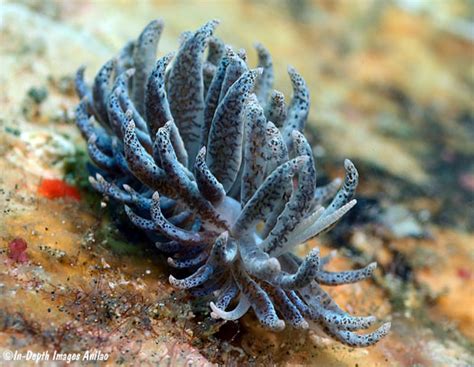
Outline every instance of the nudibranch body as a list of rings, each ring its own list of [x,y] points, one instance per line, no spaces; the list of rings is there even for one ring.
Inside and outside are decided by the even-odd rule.
[[[158,41],[163,29],[162,21],[151,21],[136,40],[127,43],[118,55],[103,65],[90,88],[84,80],[84,67],[78,70],[75,87],[81,100],[76,111],[77,125],[87,142],[88,152],[99,173],[89,179],[92,186],[111,200],[123,204],[130,222],[138,228],[164,253],[169,255],[168,263],[171,267],[187,271],[189,275],[181,280],[170,275],[171,284],[198,297],[209,297],[212,317],[235,321],[252,309],[261,324],[271,330],[280,331],[288,324],[295,328],[306,329],[311,322],[320,326],[326,333],[344,344],[361,347],[372,345],[388,333],[391,323],[385,323],[373,332],[361,335],[354,331],[370,328],[376,321],[375,316],[355,317],[343,311],[321,287],[352,283],[370,277],[376,266],[375,262],[362,269],[331,273],[325,268],[332,256],[320,257],[318,249],[314,249],[303,259],[292,253],[295,247],[327,230],[357,203],[353,197],[358,181],[358,172],[350,160],[344,162],[346,174],[343,182],[337,179],[325,186],[318,187],[312,150],[303,133],[309,110],[309,93],[305,82],[294,68],[287,68],[294,93],[288,106],[282,93],[273,89],[273,65],[271,55],[261,44],[256,45],[259,67],[252,69],[247,65],[245,51],[236,52],[213,34],[218,21],[212,20],[194,32],[184,32],[178,52],[156,59]]]

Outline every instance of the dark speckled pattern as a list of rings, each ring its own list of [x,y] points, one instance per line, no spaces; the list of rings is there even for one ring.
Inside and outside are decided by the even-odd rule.
[[[170,276],[170,283],[196,297],[209,297],[212,317],[235,321],[252,309],[260,323],[272,331],[282,331],[286,324],[298,329],[306,329],[315,323],[330,336],[346,345],[364,347],[375,343],[388,333],[391,323],[385,323],[373,332],[358,335],[354,331],[368,329],[376,323],[375,316],[354,317],[342,310],[320,286],[353,283],[370,277],[376,268],[375,262],[359,270],[331,272],[324,268],[333,256],[320,258],[319,249],[314,249],[302,260],[291,252],[295,247],[333,226],[356,202],[353,198],[358,181],[357,169],[348,159],[344,163],[346,174],[343,184],[337,179],[324,187],[317,187],[317,173],[311,147],[303,133],[310,105],[309,92],[303,77],[290,67],[288,71],[293,90],[293,97],[287,106],[283,94],[273,89],[273,61],[268,50],[257,43],[258,68],[248,68],[245,50],[235,51],[213,35],[217,22],[212,20],[196,31],[183,33],[179,52],[157,58],[156,52],[163,25],[162,21],[152,21],[137,40],[127,43],[117,57],[107,62],[99,71],[91,89],[84,79],[84,67],[78,70],[76,78],[77,93],[81,99],[76,111],[77,126],[88,143],[89,156],[99,171],[89,182],[98,191],[124,206],[129,221],[146,234],[159,250],[167,254],[169,266],[188,273],[180,279]],[[322,206],[333,197],[328,207]]]

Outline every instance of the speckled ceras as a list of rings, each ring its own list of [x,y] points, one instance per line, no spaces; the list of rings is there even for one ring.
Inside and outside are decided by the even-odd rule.
[[[176,124],[180,131],[192,164],[199,149],[198,143],[200,142],[201,128],[203,120],[204,102],[202,68],[203,62],[202,58],[208,41],[218,23],[218,20],[212,20],[202,27],[193,35],[183,43],[181,48],[175,56],[175,66],[170,71],[167,90],[169,95],[170,108]]]
[[[259,103],[255,95],[252,95],[249,99],[244,113],[245,133],[244,160],[242,163],[243,168],[242,175],[242,182],[240,196],[242,204],[247,203],[263,182],[265,175],[266,164],[265,155],[263,151],[260,147],[264,146],[266,142],[266,121],[263,108]]]
[[[342,186],[339,178],[324,186],[317,186],[316,167],[311,147],[303,133],[309,109],[309,92],[302,76],[293,68],[288,69],[294,95],[287,105],[282,93],[273,89],[273,61],[268,50],[257,43],[258,68],[248,68],[246,50],[235,51],[213,34],[218,22],[212,20],[194,32],[183,32],[178,52],[156,57],[157,44],[163,28],[162,21],[152,21],[136,40],[131,41],[99,70],[91,89],[84,78],[84,68],[80,68],[76,76],[76,88],[81,100],[76,111],[77,124],[88,145],[89,155],[95,166],[90,182],[95,189],[124,206],[128,221],[149,238],[161,252],[167,254],[170,267],[179,269],[185,276],[179,279],[170,274],[170,283],[175,287],[188,290],[191,295],[208,299],[212,317],[237,321],[251,309],[262,326],[280,332],[286,324],[299,329],[306,329],[316,324],[329,336],[349,346],[367,346],[375,343],[389,332],[390,322],[373,331],[362,335],[354,332],[373,327],[376,321],[374,316],[351,316],[337,305],[321,285],[333,286],[361,281],[371,276],[376,268],[375,262],[361,269],[336,272],[326,269],[334,254],[321,258],[318,249],[312,249],[303,259],[292,253],[296,247],[330,228],[357,203],[353,198],[358,181],[357,169],[349,160],[344,161],[345,176]]]
[[[261,74],[261,69],[246,71],[242,76],[230,86],[222,101],[216,109],[209,134],[208,149],[209,153],[207,163],[210,169],[221,183],[226,191],[230,189],[237,176],[240,167],[242,156],[242,142],[244,123],[241,116],[246,101],[258,75]]]
[[[163,29],[163,23],[160,19],[150,22],[138,38],[133,54],[133,59],[135,67],[135,74],[132,83],[133,99],[135,102],[137,110],[143,115],[145,111],[145,92],[146,82],[154,65],[158,43],[160,37]]]

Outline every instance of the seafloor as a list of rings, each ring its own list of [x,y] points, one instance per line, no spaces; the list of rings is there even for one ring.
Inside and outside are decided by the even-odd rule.
[[[82,352],[96,349],[110,354],[108,365],[195,365],[442,366],[474,365],[474,107],[474,2],[466,1],[258,1],[50,1],[1,1],[0,7],[0,350]],[[87,187],[84,146],[73,121],[74,96],[72,78],[79,64],[87,64],[89,78],[126,40],[135,37],[148,21],[157,17],[165,19],[165,31],[160,44],[160,54],[175,49],[180,31],[196,28],[211,17],[222,20],[217,33],[234,46],[247,48],[251,62],[256,60],[251,48],[255,40],[267,45],[274,57],[278,87],[288,95],[290,88],[285,72],[288,63],[296,67],[308,82],[312,95],[312,110],[307,130],[313,143],[318,169],[326,174],[319,182],[342,174],[343,157],[351,158],[359,169],[361,178],[357,207],[330,233],[304,246],[302,252],[319,245],[324,255],[337,247],[340,256],[332,269],[350,268],[376,260],[380,265],[373,280],[329,289],[339,304],[353,314],[372,314],[392,321],[392,332],[374,347],[352,350],[312,332],[285,331],[278,334],[263,331],[252,314],[242,321],[224,324],[210,319],[206,301],[190,299],[185,293],[170,288],[165,259],[144,243],[136,243],[117,232],[110,218],[108,203]]]

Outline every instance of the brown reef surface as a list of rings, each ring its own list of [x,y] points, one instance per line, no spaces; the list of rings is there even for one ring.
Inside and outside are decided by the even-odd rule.
[[[227,1],[223,2],[123,1],[3,1],[0,8],[0,365],[24,365],[1,359],[6,350],[73,353],[98,350],[111,355],[105,365],[193,365],[446,366],[474,365],[474,115],[472,101],[474,85],[474,36],[466,30],[474,16],[470,1],[437,2],[375,1]],[[299,248],[302,253],[318,245],[324,255],[337,248],[339,256],[330,267],[335,270],[355,267],[376,260],[380,265],[373,280],[329,289],[338,303],[353,314],[372,314],[392,321],[392,332],[374,347],[358,350],[339,345],[312,331],[303,333],[288,329],[278,334],[263,330],[251,314],[239,322],[223,324],[210,318],[206,301],[192,299],[169,286],[166,259],[144,243],[129,240],[116,230],[109,216],[109,203],[88,189],[83,144],[73,122],[73,108],[77,102],[71,80],[79,64],[86,64],[88,77],[128,39],[135,37],[147,21],[157,17],[165,19],[165,30],[159,49],[160,54],[175,49],[180,32],[197,27],[211,17],[222,20],[217,33],[229,43],[248,50],[251,62],[256,60],[251,47],[256,40],[270,48],[275,62],[278,87],[288,95],[290,87],[285,72],[288,63],[296,67],[307,80],[312,94],[312,111],[308,128],[323,180],[341,175],[342,159],[353,158],[361,174],[358,206],[328,234]],[[60,186],[58,198],[45,197],[45,188],[53,182]]]

